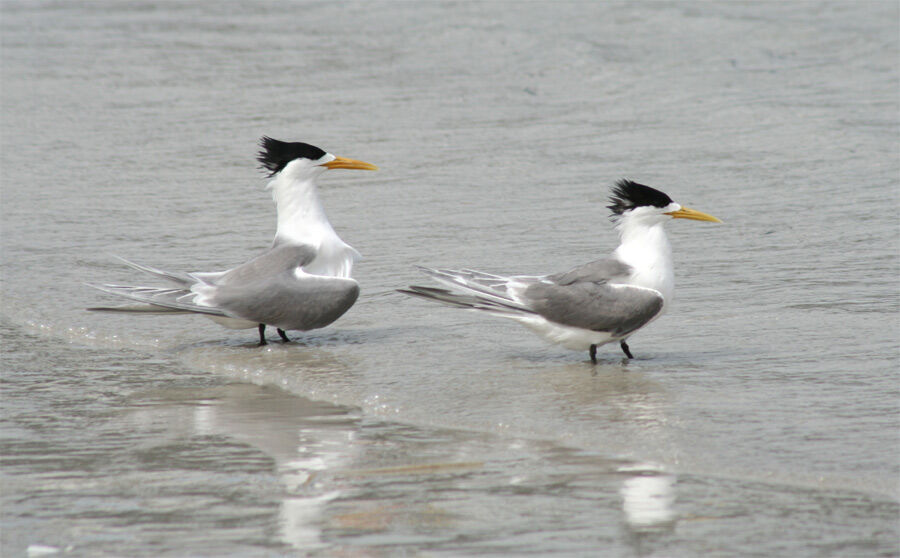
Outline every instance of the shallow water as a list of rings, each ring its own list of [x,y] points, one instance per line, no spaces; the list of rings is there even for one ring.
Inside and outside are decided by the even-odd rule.
[[[3,554],[186,555],[602,554],[613,556],[780,555],[801,556],[896,555],[899,551],[898,355],[900,162],[897,8],[896,3],[700,4],[160,4],[2,3],[2,128]],[[366,257],[354,270],[364,290],[356,306],[333,327],[297,336],[296,343],[256,348],[254,331],[226,331],[203,319],[88,314],[82,308],[110,301],[82,283],[143,281],[111,255],[172,269],[225,269],[267,247],[274,228],[272,205],[252,156],[262,134],[313,144],[380,165],[379,173],[328,172],[321,182],[322,198],[338,233]],[[604,205],[610,183],[624,176],[659,187],[683,204],[714,214],[726,223],[672,222],[678,296],[669,313],[629,340],[637,359],[625,363],[615,347],[604,347],[597,367],[582,354],[551,346],[511,324],[406,299],[393,289],[420,281],[413,265],[464,266],[496,272],[537,273],[561,270],[609,253],[617,242]]]

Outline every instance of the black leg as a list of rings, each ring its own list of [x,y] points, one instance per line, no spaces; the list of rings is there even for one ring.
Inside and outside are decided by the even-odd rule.
[[[265,336],[265,331],[266,325],[261,323],[258,325],[259,337],[260,337],[259,346],[263,346],[267,345],[267,342]]]
[[[625,340],[621,340],[620,345],[627,358],[632,359],[634,358]]]
[[[289,337],[286,335],[285,331],[277,327],[277,331],[282,340],[287,343],[291,341]]]
[[[591,360],[593,364],[597,364],[596,351],[597,353],[597,345],[593,343],[590,347],[589,352]]]

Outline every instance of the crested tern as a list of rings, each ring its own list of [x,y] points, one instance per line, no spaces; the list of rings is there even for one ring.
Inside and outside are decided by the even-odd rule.
[[[560,273],[536,276],[518,275],[510,276],[496,275],[468,269],[461,270],[418,268],[446,288],[412,286],[399,292],[455,307],[477,311],[517,321],[552,342],[573,350],[588,350],[592,362],[597,363],[596,353],[598,346],[617,341],[628,359],[634,358],[627,343],[628,337],[663,314],[673,295],[674,279],[671,249],[663,224],[675,218],[720,222],[716,217],[679,205],[663,192],[629,180],[619,180],[614,187],[609,206],[620,237],[620,244],[610,257],[594,261]]]
[[[200,314],[228,328],[241,329],[258,328],[260,345],[266,345],[265,330],[267,325],[276,328],[282,340],[289,341],[285,330],[310,330],[327,326],[344,314],[355,302],[359,293],[359,284],[350,277],[353,264],[361,255],[337,235],[329,221],[317,194],[316,179],[327,169],[377,170],[376,166],[365,162],[336,156],[306,143],[281,141],[263,136],[257,158],[261,169],[268,172],[268,185],[276,205],[277,227],[273,243],[267,251],[239,266],[220,272],[169,272],[121,259],[128,266],[174,283],[174,287],[166,288],[107,284],[90,286],[137,303],[121,306],[88,308],[93,311],[147,313],[160,314]]]

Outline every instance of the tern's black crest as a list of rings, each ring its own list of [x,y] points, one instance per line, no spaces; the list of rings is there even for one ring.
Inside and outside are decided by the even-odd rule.
[[[610,199],[611,205],[607,206],[612,212],[614,216],[620,216],[626,211],[630,210],[643,206],[651,206],[661,208],[665,207],[674,201],[666,194],[653,188],[625,179],[618,181],[613,189]]]
[[[259,142],[261,149],[256,159],[261,163],[260,168],[269,171],[270,177],[278,173],[291,161],[300,158],[306,158],[312,160],[318,160],[327,153],[321,149],[305,143],[297,142],[283,142],[263,135]]]

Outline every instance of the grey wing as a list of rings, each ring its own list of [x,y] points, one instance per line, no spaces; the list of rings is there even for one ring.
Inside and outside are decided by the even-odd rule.
[[[658,291],[641,287],[611,284],[604,282],[581,281],[563,284],[548,281],[530,284],[522,294],[523,302],[532,310],[552,322],[602,332],[609,332],[618,337],[624,336],[640,328],[654,318],[663,308],[663,297]]]
[[[470,269],[453,270],[449,269],[434,269],[417,266],[420,271],[430,276],[437,281],[449,287],[454,291],[477,295],[483,299],[498,302],[505,306],[516,304],[515,295],[510,292],[510,285],[513,280],[519,283],[526,283],[539,280],[539,277],[530,277],[524,276],[508,277],[486,273]]]
[[[187,289],[113,285],[111,284],[101,285],[89,284],[87,285],[104,292],[126,298],[149,306],[92,307],[87,309],[93,311],[122,312],[145,312],[150,313],[181,312],[198,313],[219,316],[227,315],[221,310],[192,303],[195,293]]]
[[[316,249],[308,245],[277,243],[270,250],[240,266],[226,272],[212,281],[214,291],[209,300],[212,305],[225,311],[232,316],[285,329],[305,330],[323,327],[334,321],[349,309],[358,298],[359,290],[357,282],[351,279],[303,274],[298,275],[297,271],[316,257]]]
[[[254,281],[229,282],[217,287],[211,301],[215,306],[224,310],[230,315],[288,330],[308,330],[327,326],[346,312],[355,302],[359,294],[359,287],[356,281],[351,279],[310,275],[298,279],[291,270],[272,276],[262,277]]]
[[[174,282],[183,286],[189,286],[197,280],[189,274],[177,272],[170,272],[149,266],[138,264],[116,255],[115,257],[128,266],[134,269]]]
[[[282,243],[274,246],[269,250],[243,264],[223,273],[208,276],[204,279],[214,285],[237,285],[257,282],[262,278],[273,277],[286,272],[290,272],[311,262],[317,255],[316,249],[310,245],[290,244]]]
[[[259,256],[233,269],[218,273],[198,273],[184,274],[167,272],[147,266],[143,266],[120,258],[125,263],[134,268],[181,284],[182,288],[169,289],[152,287],[112,285],[89,285],[99,290],[152,306],[97,307],[90,310],[131,312],[140,311],[194,312],[212,315],[244,318],[247,313],[247,307],[266,306],[266,301],[279,293],[284,294],[288,287],[279,287],[279,283],[289,283],[289,279],[297,268],[313,260],[317,253],[312,246],[281,243]],[[207,300],[202,304],[196,304],[198,291],[207,290],[203,297]],[[277,303],[269,301],[269,308]],[[276,323],[257,320],[261,323]],[[352,282],[357,291],[359,286]],[[220,304],[223,300],[228,304]]]
[[[625,263],[615,258],[605,258],[578,266],[568,271],[548,276],[545,278],[554,283],[561,285],[570,285],[577,282],[586,281],[598,283],[605,282],[618,278],[624,278],[629,276],[632,272],[632,267]]]

